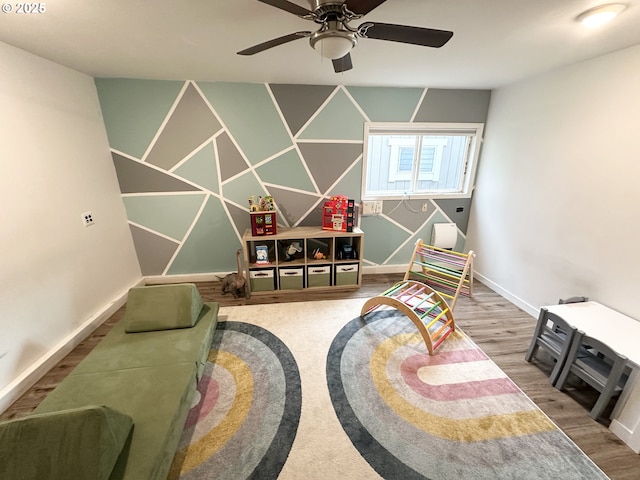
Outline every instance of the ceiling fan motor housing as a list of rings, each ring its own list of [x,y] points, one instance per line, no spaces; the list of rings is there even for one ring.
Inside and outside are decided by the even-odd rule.
[[[317,22],[322,23],[325,19],[329,19],[343,17],[345,9],[344,2],[337,2],[334,0],[310,0],[311,8]]]

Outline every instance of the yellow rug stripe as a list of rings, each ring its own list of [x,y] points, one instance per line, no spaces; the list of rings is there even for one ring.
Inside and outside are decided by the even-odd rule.
[[[400,346],[415,340],[415,334],[401,334],[383,341],[375,350],[370,361],[370,372],[375,386],[384,401],[404,420],[420,429],[440,438],[456,441],[472,442],[524,435],[556,430],[555,426],[539,409],[523,412],[489,416],[472,419],[451,419],[434,415],[420,409],[405,400],[390,383],[386,371],[387,362],[395,350]]]
[[[195,443],[189,445],[187,451],[183,450],[177,452],[172,466],[181,466],[181,472],[171,472],[169,478],[175,478],[181,473],[185,473],[196,467],[208,459],[224,446],[243,424],[249,412],[252,402],[254,386],[253,375],[247,364],[240,358],[227,352],[211,350],[208,362],[215,362],[216,366],[225,369],[230,372],[236,383],[237,390],[233,404],[225,418],[217,426]]]

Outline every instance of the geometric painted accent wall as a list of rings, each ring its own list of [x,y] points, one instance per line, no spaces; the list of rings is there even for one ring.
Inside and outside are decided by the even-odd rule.
[[[489,91],[461,91],[461,101],[455,101],[457,91],[432,91],[421,88],[396,88],[202,82],[179,82],[119,79],[95,79],[112,155],[135,246],[143,275],[169,275],[236,271],[235,252],[241,245],[241,236],[248,227],[247,198],[252,195],[271,195],[275,198],[280,226],[319,225],[322,204],[331,195],[342,194],[361,201],[363,130],[366,121],[423,121],[416,117],[444,117],[443,104],[463,112],[468,103],[470,121],[485,121],[488,105]],[[432,223],[453,221],[458,224],[461,249],[464,242],[470,199],[429,202],[428,212],[421,212],[422,200],[399,206],[393,201],[385,201],[383,216],[363,217],[360,225],[365,233],[364,262],[369,265],[407,264],[415,238],[429,238]]]

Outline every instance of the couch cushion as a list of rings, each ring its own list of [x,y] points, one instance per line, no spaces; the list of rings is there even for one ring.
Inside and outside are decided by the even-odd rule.
[[[54,412],[63,409],[80,407],[100,402],[128,415],[132,418],[135,424],[128,453],[128,462],[118,461],[110,480],[165,480],[178,444],[196,387],[196,365],[192,363],[181,364],[134,368],[109,372],[90,373],[70,375],[47,396],[36,409],[36,413]]]
[[[130,433],[133,423],[131,417],[105,406],[91,406],[84,407],[28,416],[0,424],[0,478],[6,479],[35,480],[47,479],[52,480],[108,480]]]
[[[126,331],[130,333],[193,327],[197,322],[203,302],[195,284],[176,284],[174,285],[160,285],[137,287],[130,289],[128,297],[125,315]]]
[[[202,308],[200,318],[193,328],[172,330],[154,331],[142,333],[130,334],[125,333],[125,323],[124,319],[117,323],[98,345],[73,371],[71,375],[100,372],[137,367],[168,365],[177,363],[188,362],[198,365],[198,380],[211,346],[212,337],[215,330],[219,305],[215,303],[206,303]]]

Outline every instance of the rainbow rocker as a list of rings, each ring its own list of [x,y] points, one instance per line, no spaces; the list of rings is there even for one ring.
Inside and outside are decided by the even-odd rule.
[[[433,355],[438,346],[455,330],[455,322],[452,312],[444,298],[440,294],[424,283],[411,280],[406,280],[398,283],[381,294],[366,301],[361,310],[362,317],[382,306],[393,307],[407,316],[416,326],[426,345],[429,355]]]

